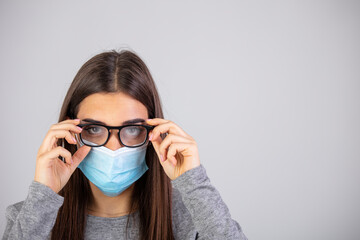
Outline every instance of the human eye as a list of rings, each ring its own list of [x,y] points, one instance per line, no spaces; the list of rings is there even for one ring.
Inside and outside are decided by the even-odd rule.
[[[141,132],[141,127],[135,126],[128,126],[130,127],[126,127],[124,130],[126,135],[131,136],[136,136],[140,134]]]
[[[92,135],[96,135],[103,134],[104,130],[104,128],[100,126],[92,125],[88,125],[90,126],[86,126],[83,131],[85,130],[87,134]]]

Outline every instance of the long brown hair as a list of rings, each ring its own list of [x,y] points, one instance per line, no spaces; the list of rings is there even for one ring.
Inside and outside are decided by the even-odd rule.
[[[76,119],[80,102],[89,95],[96,93],[111,93],[122,92],[127,94],[139,101],[148,109],[148,118],[163,118],[162,107],[156,87],[149,70],[143,61],[134,52],[127,50],[117,51],[116,50],[101,53],[93,57],[82,66],[75,77],[64,99],[59,118],[59,122],[64,120],[68,117]],[[156,153],[151,143],[149,143],[146,155],[146,162],[149,169],[135,184],[131,202],[132,204],[129,214],[137,206],[139,213],[140,221],[138,225],[140,229],[140,239],[173,239],[171,205],[172,200],[171,183],[161,167]],[[76,169],[68,182],[59,194],[64,197],[64,202],[58,213],[56,221],[52,231],[51,239],[84,239],[86,220],[86,208],[93,198],[88,180],[80,170]],[[68,144],[65,140],[65,148],[74,154],[77,146]]]

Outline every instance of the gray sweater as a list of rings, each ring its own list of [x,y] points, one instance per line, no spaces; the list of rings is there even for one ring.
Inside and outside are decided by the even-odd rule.
[[[211,184],[204,167],[202,165],[186,172],[176,179],[172,181],[173,189],[173,207],[172,211],[173,219],[173,230],[175,239],[238,239],[245,240],[247,239],[243,233],[241,227],[236,221],[232,219],[227,207],[221,198],[218,191]],[[16,203],[7,207],[6,212],[7,225],[3,236],[3,240],[12,239],[49,239],[57,216],[57,212],[63,203],[63,198],[48,187],[40,183],[34,181],[30,184],[28,195],[25,201]],[[85,239],[124,239],[127,220],[127,216],[111,218],[99,217],[91,215],[87,215],[85,231]],[[138,239],[139,235],[138,227],[135,221],[129,221],[128,235],[128,239]],[[135,219],[138,219],[138,212],[133,212]]]

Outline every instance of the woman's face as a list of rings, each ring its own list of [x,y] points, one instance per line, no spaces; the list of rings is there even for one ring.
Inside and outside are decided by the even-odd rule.
[[[146,120],[148,117],[148,112],[146,108],[142,103],[126,94],[121,92],[119,93],[96,93],[88,96],[80,103],[77,118],[81,119],[81,123],[90,123],[82,120],[86,119],[90,119],[103,122],[106,126],[120,126],[130,123],[125,121],[128,121],[137,119],[137,122],[129,122],[132,123],[142,123],[141,120]],[[123,146],[120,141],[117,134],[118,130],[112,129],[108,142],[104,146],[112,150],[116,150]]]

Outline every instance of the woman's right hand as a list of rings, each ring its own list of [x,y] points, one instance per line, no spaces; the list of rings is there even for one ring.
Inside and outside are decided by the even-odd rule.
[[[68,150],[60,146],[57,146],[58,139],[65,138],[69,144],[76,144],[76,141],[71,133],[81,133],[81,128],[75,126],[80,123],[80,119],[70,119],[52,125],[50,129],[47,133],[42,144],[39,149],[37,154],[35,176],[34,180],[43,184],[51,188],[54,192],[58,193],[66,184],[77,167],[92,148],[85,145],[81,146],[72,157],[71,154]],[[58,157],[59,155],[65,158],[65,162],[61,161]]]

